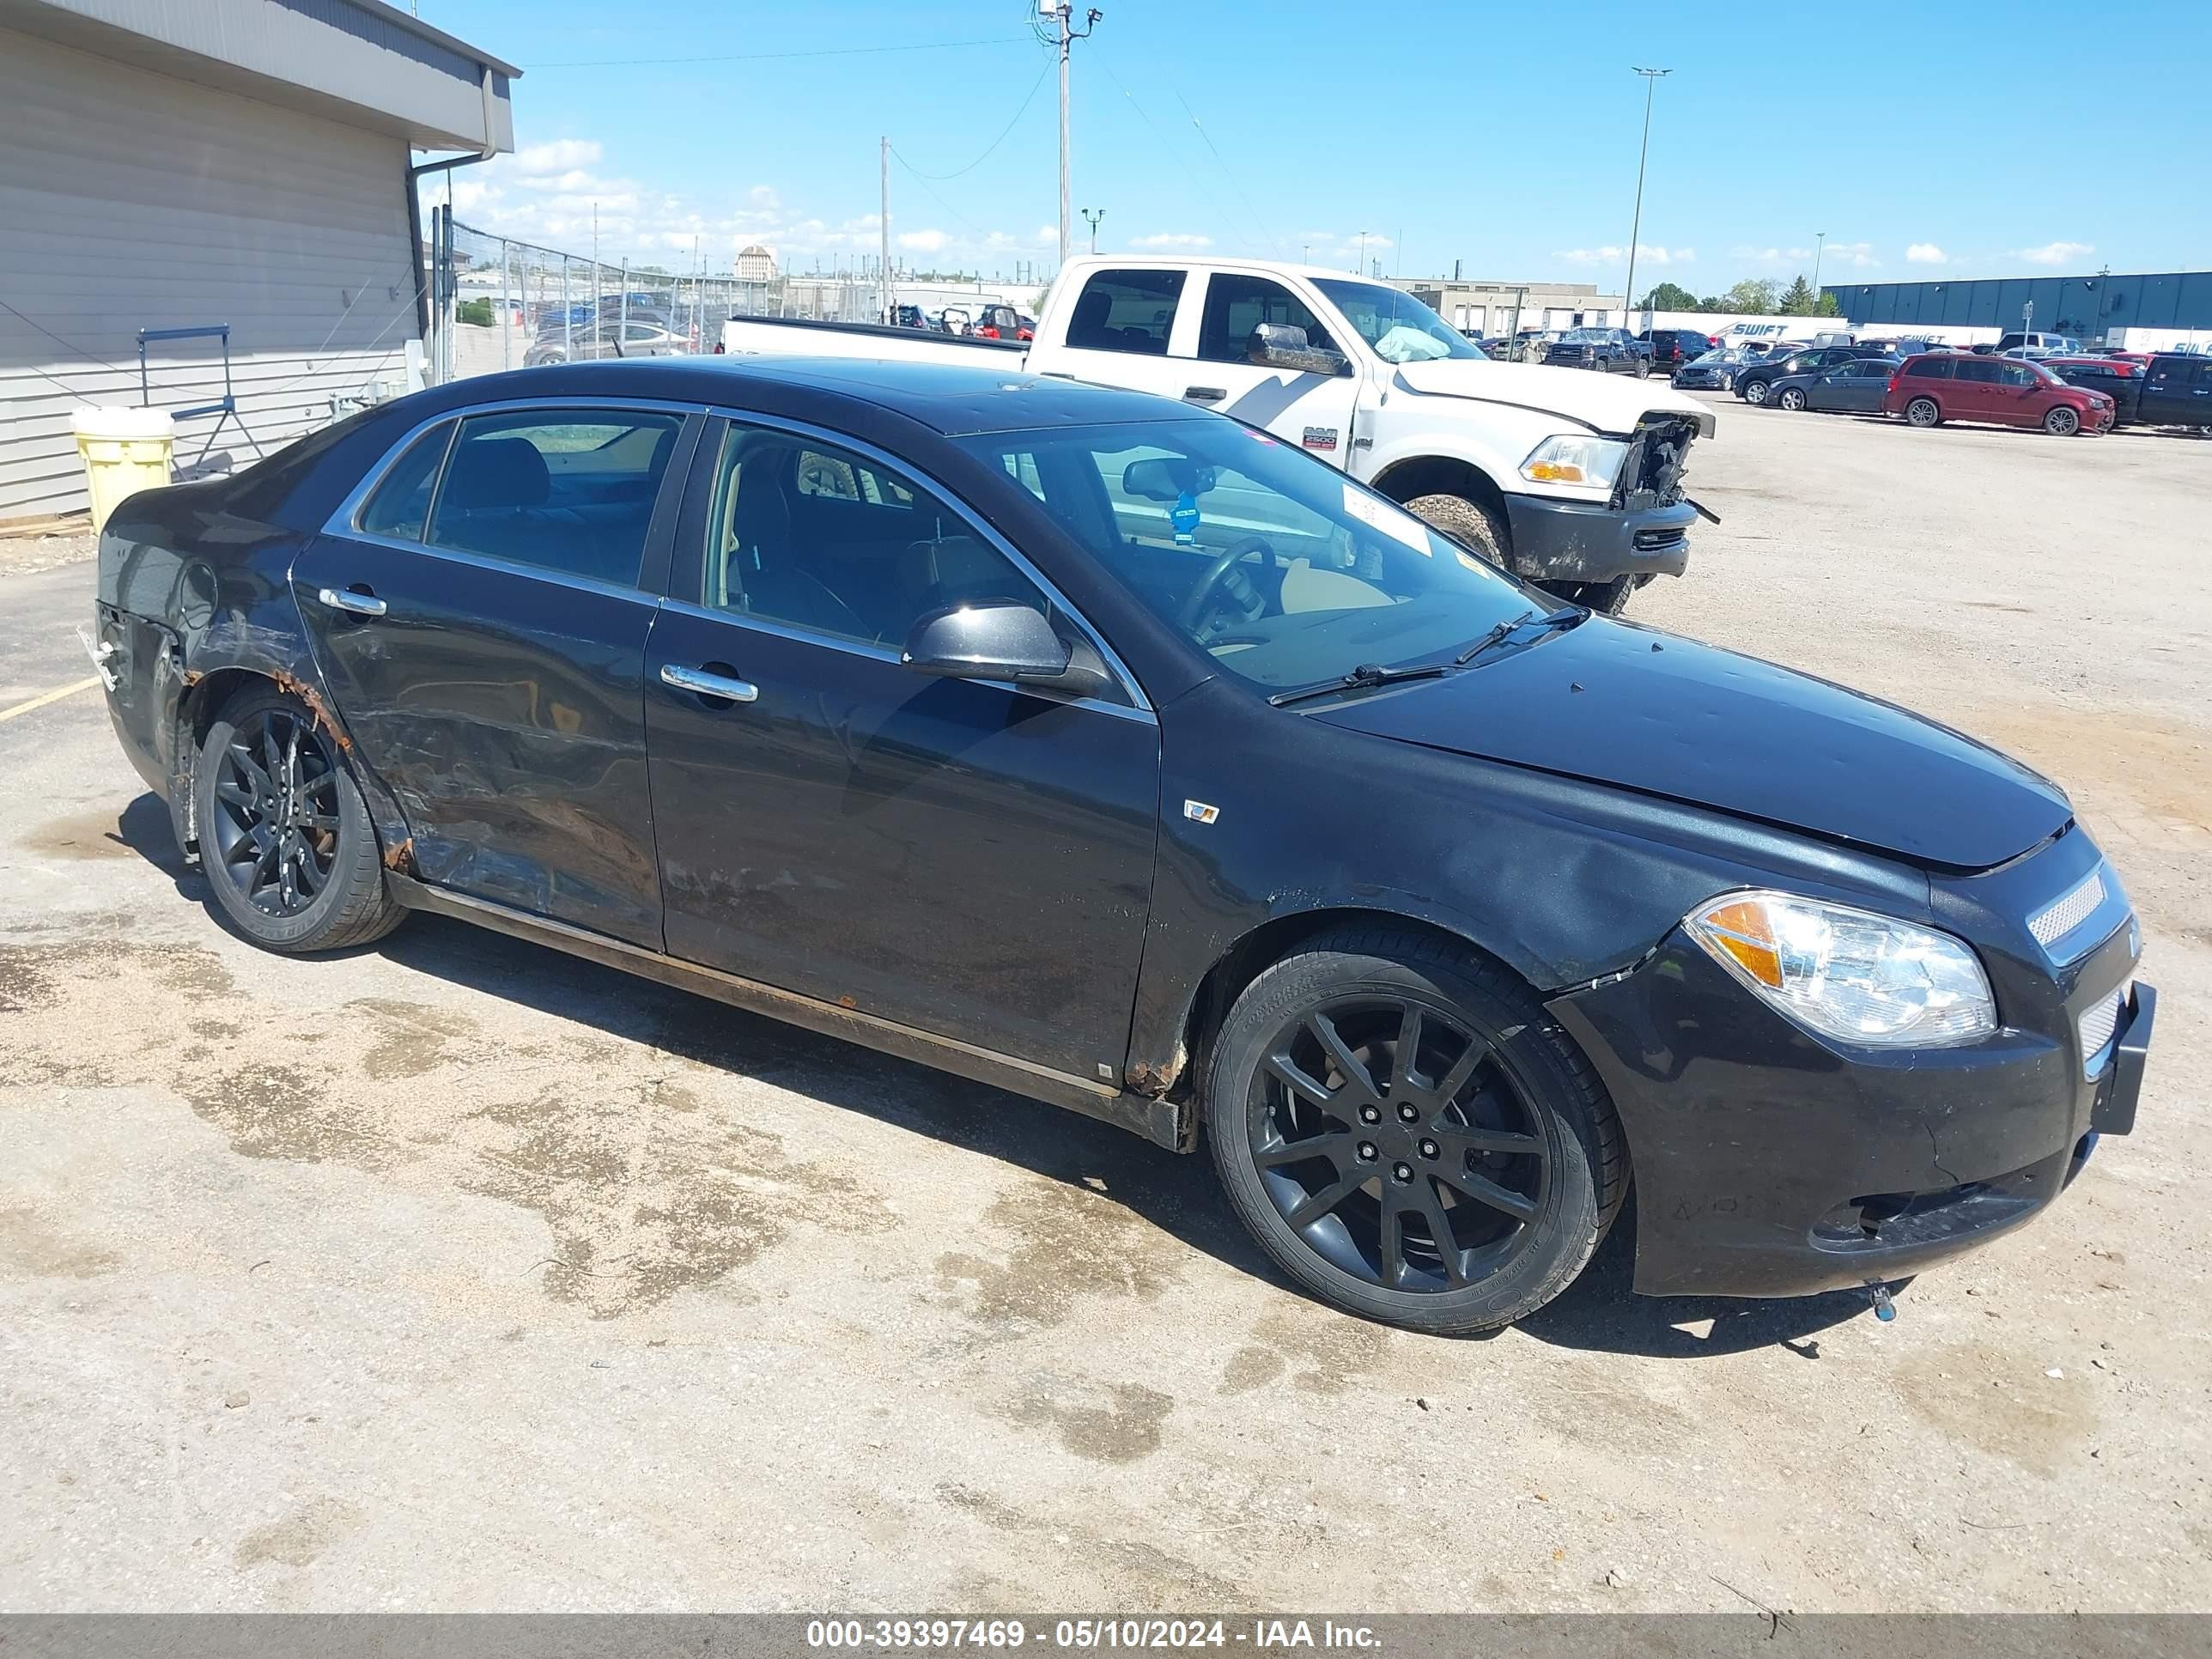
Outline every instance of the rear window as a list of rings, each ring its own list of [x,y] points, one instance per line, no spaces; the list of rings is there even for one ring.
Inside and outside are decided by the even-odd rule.
[[[1906,364],[1904,371],[1908,376],[1920,378],[1948,379],[1953,377],[1954,367],[1954,360],[1948,356],[1927,356],[1916,359]]]
[[[1066,344],[1072,348],[1127,352],[1164,356],[1186,275],[1181,270],[1116,270],[1100,271],[1086,283],[1073,307]]]

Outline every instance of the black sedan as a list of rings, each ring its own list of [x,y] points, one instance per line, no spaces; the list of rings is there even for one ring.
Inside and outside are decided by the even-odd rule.
[[[1233,1209],[1286,1275],[1339,1308],[1433,1333],[1497,1327],[1561,1292],[1637,1186],[1636,1283],[1643,1291],[1777,1296],[1891,1280],[2028,1220],[2134,1115],[2155,999],[2134,981],[2138,932],[2120,881],[2055,785],[1958,734],[1832,684],[1551,601],[1319,460],[1221,416],[1146,396],[986,368],[720,359],[574,365],[466,380],[364,410],[238,476],[141,493],[101,534],[96,613],[114,728],[234,928],[278,953],[362,947],[418,909],[466,920],[1108,1121],[1178,1152],[1206,1141]]]
[[[1802,375],[1845,363],[1872,355],[1853,347],[1806,348],[1770,356],[1755,364],[1748,365],[1736,374],[1734,388],[1736,397],[1754,405],[1764,404],[1775,384],[1784,377]]]
[[[1884,395],[1900,363],[1887,357],[1857,358],[1817,369],[1779,375],[1771,381],[1765,402],[1784,410],[1881,414]]]

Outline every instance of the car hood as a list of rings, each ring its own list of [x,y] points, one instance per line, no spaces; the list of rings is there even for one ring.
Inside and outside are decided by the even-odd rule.
[[[1662,384],[1591,374],[1587,371],[1472,358],[1442,358],[1397,365],[1393,371],[1395,384],[1417,394],[1482,400],[1559,414],[1601,433],[1629,434],[1648,413],[1685,416],[1696,421],[1700,436],[1711,437],[1717,425],[1713,413],[1703,404],[1670,392]]]
[[[1595,617],[1456,674],[1319,709],[1312,717],[1349,730],[1639,791],[1798,830],[1926,865],[1973,871],[2005,861],[2046,839],[2070,821],[2070,805],[2055,785],[1992,749],[1893,705],[1766,662],[1632,625]]]

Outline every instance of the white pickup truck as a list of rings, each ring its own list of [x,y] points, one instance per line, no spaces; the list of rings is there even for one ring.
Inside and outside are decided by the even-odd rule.
[[[1637,586],[1686,567],[1689,528],[1702,511],[1685,495],[1684,464],[1694,437],[1712,435],[1716,419],[1706,405],[1639,379],[1490,361],[1422,302],[1385,284],[1317,268],[1224,258],[1142,259],[1097,257],[1075,259],[1061,270],[1026,346],[872,325],[732,316],[723,328],[725,353],[1006,364],[1021,371],[1148,392],[1224,411],[1334,463],[1496,562],[1569,599],[1617,614]]]

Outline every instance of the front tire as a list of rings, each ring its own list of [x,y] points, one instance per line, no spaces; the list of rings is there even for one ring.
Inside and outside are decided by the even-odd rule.
[[[1793,412],[1802,411],[1806,406],[1806,396],[1802,390],[1793,387],[1784,387],[1775,400],[1782,410]]]
[[[2049,410],[2042,422],[2045,431],[2051,435],[2064,437],[2075,435],[2081,431],[2081,422],[2078,413],[2069,406],[2061,404]]]
[[[244,690],[225,704],[208,730],[193,775],[194,823],[202,865],[216,902],[237,929],[262,948],[287,954],[331,951],[363,945],[390,933],[406,914],[386,892],[377,838],[361,793],[332,741],[302,702],[269,685]]]
[[[1298,1285],[1332,1306],[1370,1319],[1436,1334],[1468,1334],[1508,1324],[1551,1301],[1579,1273],[1620,1208],[1628,1182],[1626,1145],[1608,1097],[1586,1060],[1516,976],[1470,951],[1408,930],[1381,927],[1332,930],[1265,971],[1237,999],[1212,1051],[1202,1090],[1206,1133],[1230,1203],[1262,1249]]]
[[[1932,398],[1923,397],[1912,398],[1908,404],[1905,412],[1908,423],[1916,428],[1931,428],[1939,424],[1941,420],[1940,410]]]
[[[1461,542],[1487,562],[1501,568],[1509,568],[1510,529],[1500,514],[1469,498],[1443,494],[1419,496],[1406,503],[1407,510],[1449,538]]]
[[[1739,389],[1739,395],[1747,402],[1755,406],[1764,404],[1767,398],[1770,388],[1768,381],[1763,379],[1753,379],[1744,382]]]

